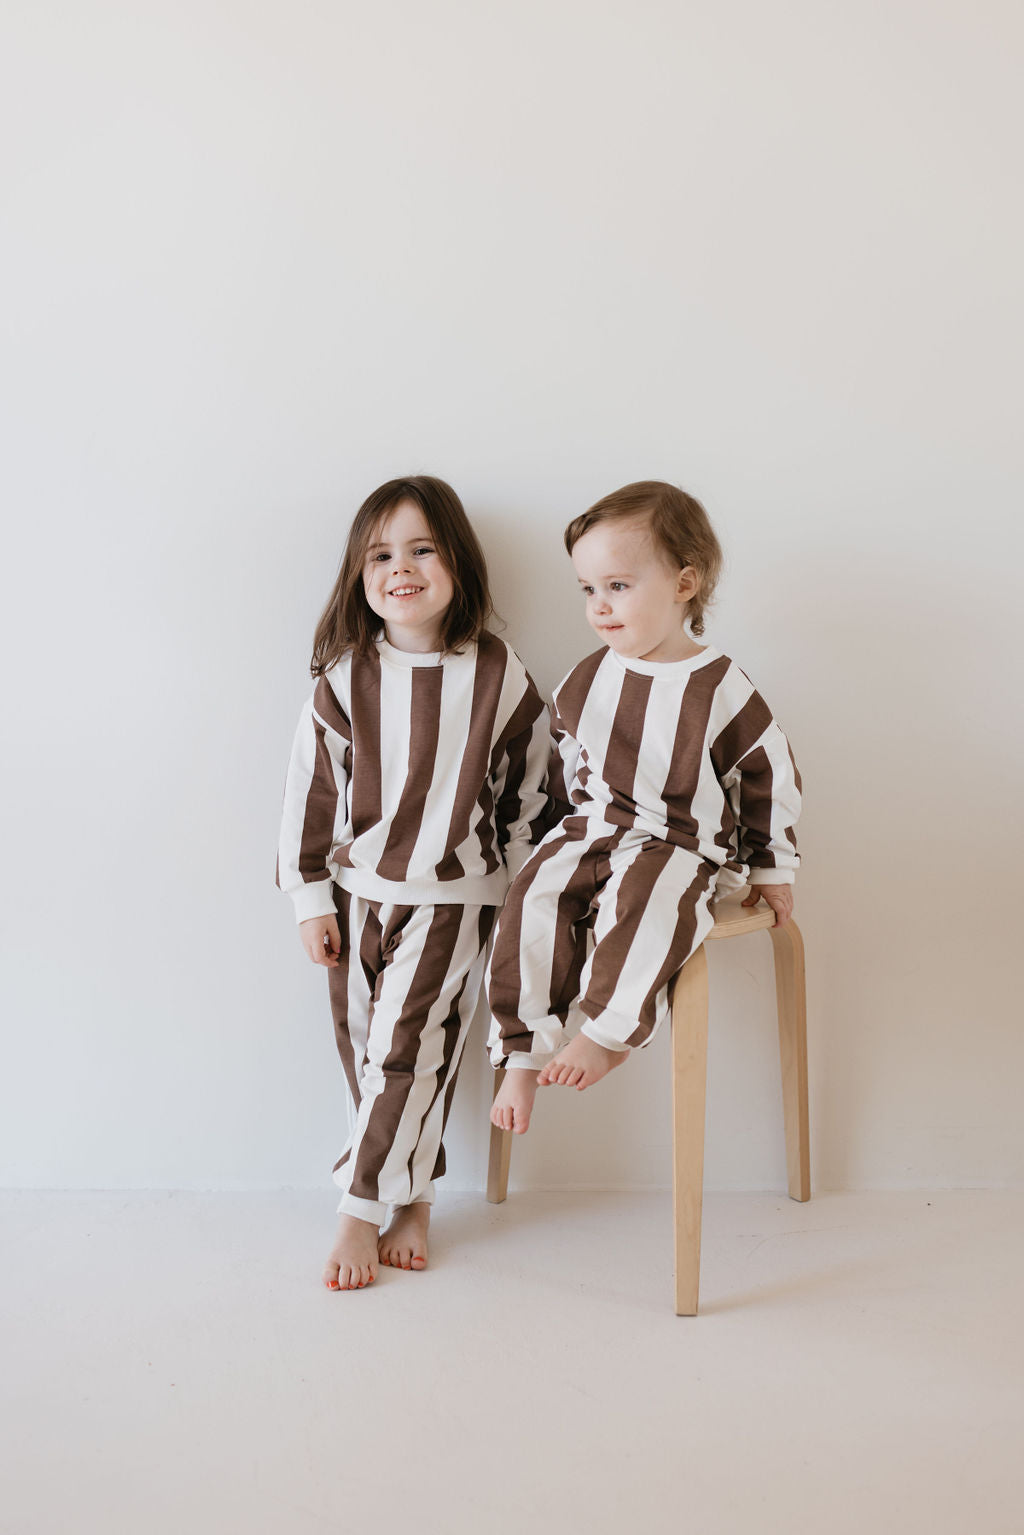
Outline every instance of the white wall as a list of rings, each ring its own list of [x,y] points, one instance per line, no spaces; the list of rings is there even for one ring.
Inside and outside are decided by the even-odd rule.
[[[0,94],[4,172],[5,708],[3,1180],[16,1185],[325,1185],[345,1111],[320,975],[305,964],[272,872],[281,783],[317,618],[355,505],[382,479],[419,470],[450,478],[482,531],[509,634],[546,687],[591,646],[559,540],[563,523],[601,494],[637,476],[670,477],[707,500],[729,558],[710,638],[746,666],[791,735],[808,791],[798,912],[808,945],[815,1180],[819,1186],[1004,1185],[1022,1180],[1019,912],[1021,762],[1019,601],[1021,465],[1020,10],[1006,3],[792,3],[393,3],[41,0],[7,8]],[[769,943],[755,937],[715,948],[707,1180],[710,1187],[783,1186]],[[516,1148],[515,1177],[538,1186],[662,1184],[669,1175],[665,1039],[598,1091],[543,1099],[536,1131]],[[481,1185],[490,1077],[475,1039],[450,1137],[451,1185]]]

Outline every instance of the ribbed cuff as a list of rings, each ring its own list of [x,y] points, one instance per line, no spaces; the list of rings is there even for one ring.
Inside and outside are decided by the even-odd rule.
[[[790,869],[758,869],[750,869],[748,876],[748,882],[751,886],[763,884],[776,884],[783,885],[795,883],[795,871]]]
[[[289,892],[295,910],[297,923],[319,917],[336,916],[337,912],[334,900],[334,883],[329,874],[322,879],[303,885],[296,890]]]

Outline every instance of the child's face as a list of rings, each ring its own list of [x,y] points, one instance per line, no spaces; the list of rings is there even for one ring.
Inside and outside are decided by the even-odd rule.
[[[375,532],[368,547],[363,570],[364,591],[371,610],[384,621],[386,638],[396,649],[426,652],[440,649],[442,619],[455,593],[450,572],[440,557],[421,508],[413,501],[401,501]]]
[[[600,522],[576,542],[571,555],[586,601],[587,620],[608,647],[628,658],[665,662],[684,659],[701,650],[683,629],[690,599],[697,591],[698,577],[691,566],[676,571],[656,546],[643,520]]]

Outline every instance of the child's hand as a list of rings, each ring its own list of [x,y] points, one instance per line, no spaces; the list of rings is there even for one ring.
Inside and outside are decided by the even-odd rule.
[[[755,907],[763,897],[775,913],[776,920],[774,925],[781,927],[790,919],[793,909],[793,887],[789,884],[759,884],[750,887],[748,894],[741,904],[745,907]]]
[[[329,968],[338,968],[341,949],[341,938],[338,922],[336,916],[325,916],[305,920],[298,925],[300,940],[309,958],[316,964],[323,965]]]

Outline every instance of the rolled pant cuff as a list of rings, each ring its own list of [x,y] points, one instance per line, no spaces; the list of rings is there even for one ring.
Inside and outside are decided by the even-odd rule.
[[[532,1070],[539,1071],[552,1059],[555,1052],[551,1051],[540,1051],[532,1053],[515,1052],[504,1063],[505,1070]],[[501,1066],[501,1060],[496,1065]]]
[[[630,1047],[627,1041],[639,1026],[637,1020],[620,1015],[605,1008],[594,1018],[588,1017],[582,1026],[581,1033],[605,1048],[620,1053],[627,1051]]]
[[[345,1192],[337,1208],[337,1213],[346,1214],[371,1223],[381,1228],[387,1216],[388,1204],[364,1199]]]

